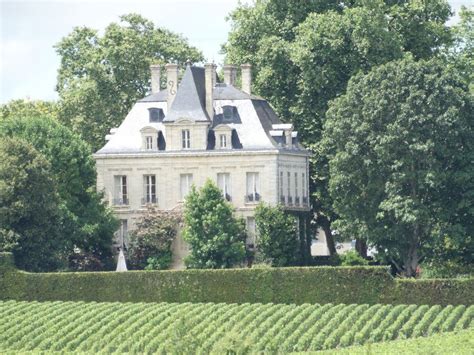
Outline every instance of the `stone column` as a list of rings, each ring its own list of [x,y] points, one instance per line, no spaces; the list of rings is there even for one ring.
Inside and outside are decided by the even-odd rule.
[[[251,93],[251,84],[252,78],[251,69],[251,65],[249,64],[243,64],[241,65],[242,87],[242,91],[250,95]]]

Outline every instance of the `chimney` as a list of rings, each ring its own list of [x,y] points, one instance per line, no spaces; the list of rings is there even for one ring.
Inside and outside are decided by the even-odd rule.
[[[251,93],[251,79],[252,81],[251,74],[251,64],[242,64],[241,67],[242,90],[243,91],[250,95]]]
[[[284,131],[285,137],[285,141],[287,149],[288,148],[292,148],[292,129],[289,129]]]
[[[160,65],[154,64],[156,65],[150,65],[151,77],[151,86],[152,94],[157,94],[160,90],[161,70],[161,69]]]
[[[178,85],[178,65],[173,63],[170,63],[165,66],[167,74],[167,91],[168,89],[167,104],[168,110],[169,110],[176,96]]]
[[[213,89],[216,83],[216,65],[212,63],[205,63],[205,86],[206,100],[205,107],[206,105],[206,110],[211,121],[214,115],[213,102]]]
[[[234,86],[235,85],[237,70],[236,66],[232,65],[224,65],[223,68],[224,76],[224,80],[225,84]]]

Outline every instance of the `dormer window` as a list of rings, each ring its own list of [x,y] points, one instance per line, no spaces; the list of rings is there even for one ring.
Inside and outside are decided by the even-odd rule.
[[[219,136],[220,148],[226,148],[227,146],[227,135],[225,134],[220,134]]]
[[[182,148],[185,149],[190,149],[190,130],[186,129],[184,130],[182,130]]]
[[[162,122],[164,118],[164,113],[162,109],[160,108],[149,108],[149,122],[152,123]]]
[[[153,148],[153,137],[151,136],[147,136],[145,137],[146,141],[146,150],[152,150]]]
[[[226,121],[232,121],[237,115],[237,108],[234,106],[223,106],[223,120]]]

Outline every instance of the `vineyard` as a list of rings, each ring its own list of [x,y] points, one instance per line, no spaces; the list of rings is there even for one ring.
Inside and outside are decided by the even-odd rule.
[[[14,351],[23,352],[27,351],[104,352],[128,352],[135,353],[168,352],[223,352],[227,349],[260,350],[285,352],[329,349],[369,343],[426,336],[444,332],[457,331],[474,326],[474,306],[445,306],[387,305],[331,305],[239,304],[187,303],[116,303],[54,302],[32,302],[4,301],[0,304],[0,352]]]

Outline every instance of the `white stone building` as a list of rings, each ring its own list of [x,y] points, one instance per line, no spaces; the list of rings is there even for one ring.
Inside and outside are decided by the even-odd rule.
[[[298,137],[291,124],[283,124],[265,100],[251,94],[251,65],[241,65],[242,90],[235,87],[237,68],[233,66],[224,66],[224,83],[216,83],[216,65],[207,63],[204,68],[188,65],[180,83],[177,87],[179,70],[177,64],[167,64],[166,69],[167,90],[160,90],[160,66],[152,66],[152,93],[135,104],[120,126],[111,129],[104,147],[95,153],[98,189],[103,190],[121,223],[118,239],[118,245],[127,244],[127,235],[149,203],[161,209],[175,209],[180,207],[192,184],[202,186],[206,179],[212,179],[222,189],[224,196],[236,207],[236,213],[246,219],[249,237],[247,243],[251,246],[255,244],[255,230],[254,209],[261,200],[274,205],[279,203],[299,217],[299,227],[302,253],[309,253],[311,241],[309,236],[308,153],[298,142]],[[173,266],[178,268],[183,266],[182,258],[188,253],[185,243],[178,237],[173,246],[174,259]]]

